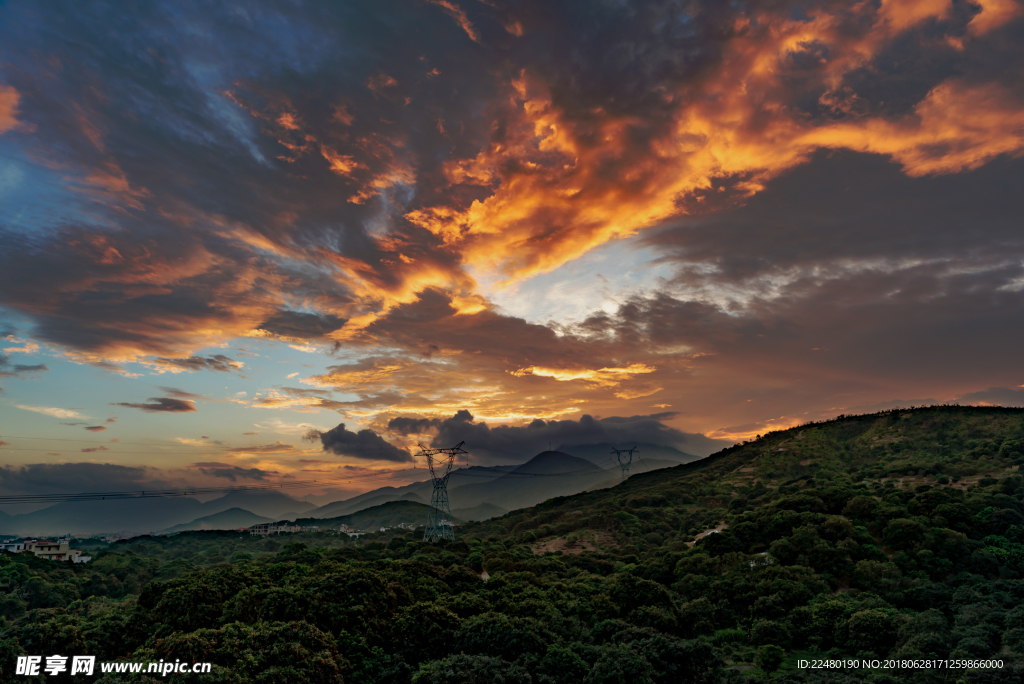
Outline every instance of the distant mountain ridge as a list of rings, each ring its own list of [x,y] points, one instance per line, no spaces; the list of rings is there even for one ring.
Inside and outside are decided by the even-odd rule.
[[[471,519],[482,520],[487,506],[494,506],[491,517],[534,505],[554,496],[565,496],[596,488],[612,486],[622,480],[617,462],[609,460],[612,444],[575,445],[541,453],[523,464],[491,467],[475,466],[454,470],[449,479],[448,491],[453,510],[472,510]],[[312,518],[326,518],[354,513],[364,508],[386,502],[407,499],[429,502],[433,484],[428,480],[399,487],[383,487],[346,500],[329,503],[305,513]],[[695,461],[701,458],[672,448],[648,443],[630,444],[642,450],[635,458],[629,474],[635,474]],[[598,464],[603,459],[607,467]]]
[[[642,442],[631,443],[609,443],[582,445],[563,445],[558,447],[558,451],[569,453],[588,460],[602,467],[612,470],[618,469],[618,462],[612,452],[613,448],[626,449],[636,447],[638,451],[633,458],[633,463],[637,465],[640,469],[635,471],[631,468],[631,472],[641,472],[655,468],[644,467],[645,462],[649,464],[653,461],[668,462],[674,465],[696,461],[704,457],[685,452],[672,447]]]
[[[244,510],[252,515],[272,519],[295,517],[315,507],[310,503],[297,500],[279,491],[250,489],[234,491],[204,503],[190,497],[158,498],[133,498],[108,501],[99,500],[66,502],[29,513],[0,518],[0,533],[30,536],[44,536],[66,534],[134,534],[153,533],[236,508]]]
[[[35,536],[70,534],[155,534],[197,529],[233,529],[268,521],[302,519],[332,519],[350,515],[391,502],[404,502],[428,505],[433,491],[432,481],[425,480],[398,487],[386,486],[343,500],[319,506],[295,499],[277,490],[254,489],[233,491],[205,503],[191,497],[122,499],[113,501],[86,501],[61,503],[31,513],[11,515],[0,512],[0,534]],[[453,512],[459,510],[464,520],[483,520],[543,502],[547,499],[615,485],[622,479],[618,466],[609,462],[610,444],[565,446],[576,453],[560,450],[542,452],[521,465],[473,466],[453,470],[449,478],[448,491]],[[630,470],[631,474],[693,461],[696,457],[669,447],[641,443],[641,453]],[[219,515],[232,510],[236,511],[227,517]]]
[[[294,520],[297,525],[318,525],[327,529],[337,529],[343,524],[356,530],[369,532],[376,531],[381,527],[393,527],[403,523],[413,526],[421,525],[425,522],[430,507],[424,503],[406,500],[395,500],[361,510],[356,513],[324,519],[318,518],[301,518]],[[459,523],[463,520],[453,512],[453,521]]]
[[[232,508],[225,511],[195,519],[190,522],[177,525],[161,531],[161,534],[168,534],[177,532],[197,530],[220,530],[245,528],[256,524],[273,522],[272,518],[255,515],[249,511],[239,508]]]

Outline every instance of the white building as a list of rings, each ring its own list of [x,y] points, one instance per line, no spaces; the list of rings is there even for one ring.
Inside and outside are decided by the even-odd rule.
[[[26,540],[19,542],[9,542],[0,544],[0,549],[14,553],[31,552],[37,557],[59,561],[71,561],[77,563],[87,563],[92,557],[81,555],[81,550],[69,548],[69,539],[61,539],[56,541],[46,540]]]
[[[56,540],[58,541],[42,540],[34,540],[26,543],[26,550],[32,552],[37,557],[60,561],[71,560],[81,555],[81,550],[70,550],[68,539]]]

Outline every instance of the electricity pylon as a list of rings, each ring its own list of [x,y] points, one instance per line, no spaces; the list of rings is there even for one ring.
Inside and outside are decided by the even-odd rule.
[[[619,464],[622,471],[622,480],[624,481],[627,477],[634,452],[639,453],[639,450],[636,446],[628,450],[613,448],[612,452],[616,455]],[[627,455],[624,459],[624,454]]]
[[[454,540],[454,528],[451,518],[447,488],[448,480],[456,454],[467,454],[461,447],[465,442],[461,442],[454,447],[445,449],[429,449],[420,444],[421,454],[426,457],[432,480],[433,488],[424,537],[424,541]],[[436,468],[434,456],[444,454],[437,460]]]

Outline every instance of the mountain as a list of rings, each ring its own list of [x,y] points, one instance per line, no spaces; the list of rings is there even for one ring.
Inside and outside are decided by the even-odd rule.
[[[313,518],[302,518],[295,520],[296,524],[305,525],[319,525],[324,529],[338,529],[343,523],[356,530],[373,532],[382,527],[393,527],[403,523],[414,527],[425,524],[430,507],[424,503],[406,500],[399,500],[389,502],[361,510],[352,514],[325,519]],[[463,520],[454,514],[452,518],[457,524]]]
[[[51,536],[67,534],[97,534],[106,533],[128,535],[152,533],[223,512],[233,508],[242,509],[255,515],[272,519],[281,519],[295,517],[313,508],[312,504],[297,500],[279,491],[254,489],[235,491],[204,503],[190,497],[159,497],[65,502],[29,513],[0,518],[0,534],[35,536]]]
[[[336,517],[353,513],[363,509],[383,504],[392,501],[401,501],[405,500],[424,503],[423,499],[413,491],[407,491],[401,493],[393,487],[384,488],[392,491],[379,492],[381,490],[374,490],[363,495],[344,501],[332,503],[318,509],[307,511],[305,515],[321,518]]]
[[[656,533],[665,539],[693,541],[692,535],[778,499],[818,488],[843,487],[880,498],[887,493],[900,493],[900,500],[938,488],[951,501],[968,492],[994,490],[979,499],[996,511],[1021,506],[1020,512],[1005,512],[1005,520],[1024,531],[1024,505],[1014,504],[994,492],[1002,488],[1019,500],[1024,496],[1024,408],[937,406],[841,417],[770,433],[694,462],[634,475],[618,485],[562,498],[528,509],[514,511],[500,519],[471,524],[464,532],[478,537],[531,527],[531,519],[565,522],[570,529],[579,524],[597,531],[616,515],[628,514],[630,535]],[[796,510],[826,511],[834,515],[844,510],[833,494],[815,493],[816,498],[793,504]],[[732,532],[712,536],[731,539]]]
[[[553,496],[562,496],[579,492],[598,485],[611,485],[618,481],[618,469],[607,471],[588,460],[558,451],[546,451],[523,464],[485,467],[475,466],[453,470],[448,480],[448,490],[452,508],[469,512],[474,519],[484,519],[502,514],[506,511],[533,505]],[[303,517],[327,519],[354,513],[360,510],[391,501],[408,500],[429,502],[434,485],[428,480],[399,487],[383,487],[343,501],[334,502],[306,512]],[[494,508],[478,508],[485,504]]]
[[[530,506],[553,496],[564,496],[596,487],[612,486],[621,480],[618,464],[608,457],[612,447],[625,445],[598,444],[594,445],[569,445],[554,451],[543,452],[524,464],[483,467],[477,466],[453,470],[449,477],[448,490],[452,506],[468,513],[467,519],[481,520],[503,514],[507,511]],[[429,502],[432,494],[432,482],[427,480],[400,487],[382,487],[346,500],[333,502],[305,512],[304,517],[330,518],[349,514],[390,501],[408,499]],[[630,472],[634,474],[694,461],[700,457],[669,447],[647,443],[627,445],[640,447],[642,454],[635,457]],[[479,508],[485,504],[494,508]]]
[[[651,466],[654,461],[675,465],[694,461],[704,457],[681,451],[672,447],[649,443],[636,442],[625,444],[615,444],[609,443],[581,445],[563,445],[558,448],[559,451],[589,460],[599,466],[611,470],[617,470],[619,466],[615,456],[612,452],[613,448],[626,449],[636,447],[640,450],[634,454],[631,472],[639,472],[655,469]],[[671,467],[665,465],[659,467]]]
[[[349,514],[365,508],[389,501],[399,500],[412,496],[417,500],[429,503],[433,487],[431,481],[426,480],[399,487],[385,486],[348,499],[330,503],[304,513],[308,517],[326,518]],[[494,466],[488,467],[472,466],[453,470],[449,477],[449,490],[464,484],[492,481],[516,468],[518,466]]]
[[[547,451],[539,454],[527,462],[491,481],[463,485],[454,488],[449,485],[449,500],[453,508],[470,508],[486,503],[510,510],[531,506],[552,497],[575,494],[609,479],[613,474],[587,460],[558,451]]]
[[[259,516],[240,508],[232,508],[225,511],[198,518],[188,523],[176,525],[162,531],[161,534],[168,534],[185,531],[198,530],[229,530],[248,527],[261,523],[273,522],[273,518]]]
[[[350,509],[356,507],[362,502],[378,497],[392,497],[387,500],[397,500],[402,496],[397,487],[385,486],[347,499],[329,503],[306,512],[306,517],[325,518],[335,517],[350,513]]]
[[[108,533],[128,535],[152,532],[195,519],[207,512],[198,500],[188,497],[160,498],[139,498],[66,502],[25,514],[15,515],[0,522],[0,533],[33,536],[50,536],[68,534],[89,534]]]
[[[280,491],[267,489],[248,489],[232,491],[219,498],[208,501],[202,504],[202,515],[208,516],[235,508],[243,509],[256,515],[276,519],[281,519],[306,513],[315,507],[313,504],[295,499]]]
[[[481,521],[500,516],[505,514],[509,511],[489,503],[482,503],[472,508],[458,509],[451,510],[453,517],[468,521]]]
[[[357,541],[341,535],[258,537],[232,532],[193,532],[117,543],[81,573],[48,561],[32,563],[31,575],[8,572],[4,609],[20,617],[7,622],[5,634],[23,644],[73,625],[91,638],[103,660],[138,658],[142,652],[180,661],[194,658],[196,633],[217,646],[215,667],[248,667],[238,682],[263,681],[267,653],[286,653],[289,672],[310,682],[338,681],[340,672],[360,681],[426,682],[616,682],[732,684],[871,681],[903,684],[962,681],[977,684],[1024,682],[1024,410],[951,406],[851,416],[774,432],[691,463],[638,474],[611,487],[551,498],[538,505],[457,527],[455,542],[424,542],[422,529],[379,531]],[[326,521],[371,530],[424,521],[428,506],[404,499]],[[607,478],[609,471],[584,471],[571,455],[548,452],[525,464],[519,475],[532,481],[589,474]],[[129,631],[106,611],[32,610],[30,601],[62,601],[87,594],[140,617]],[[986,666],[948,673],[868,666],[871,662],[978,661]],[[799,661],[819,658],[858,663],[861,674],[809,671]],[[341,623],[353,627],[352,639],[329,638]],[[492,484],[515,480],[517,468]]]

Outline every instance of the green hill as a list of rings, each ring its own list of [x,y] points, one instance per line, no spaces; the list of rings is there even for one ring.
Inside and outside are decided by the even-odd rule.
[[[663,542],[673,538],[692,542],[692,535],[723,519],[770,502],[781,493],[831,484],[867,488],[874,492],[885,484],[902,489],[924,485],[964,493],[972,486],[989,486],[1001,480],[1018,481],[1024,458],[1024,409],[942,406],[891,411],[861,416],[841,416],[834,420],[771,433],[692,463],[632,476],[619,486],[569,497],[561,497],[467,529],[477,535],[531,533],[543,536],[556,531],[561,535],[572,530],[618,528],[608,518],[612,513],[644,511],[637,524],[640,532],[659,531]]]
[[[356,540],[330,533],[263,539],[234,534],[193,532],[126,543],[132,553],[98,553],[93,563],[66,567],[25,555],[0,554],[4,627],[0,632],[0,672],[6,674],[19,653],[88,652],[104,660],[208,661],[223,681],[387,682],[399,684],[740,683],[762,682],[776,670],[773,680],[790,683],[905,682],[1018,682],[1024,679],[1024,484],[1024,410],[950,406],[850,416],[769,434],[695,462],[639,475],[613,487],[566,497],[458,528],[455,543],[422,543],[422,531],[391,530]],[[423,503],[393,502],[366,511],[365,527],[426,512]],[[196,568],[207,552],[234,560]],[[800,668],[800,661],[845,663],[840,667]]]
[[[346,525],[357,531],[374,532],[382,527],[389,528],[404,524],[411,527],[422,526],[425,522],[430,508],[427,504],[406,500],[395,500],[361,510],[352,514],[323,519],[317,518],[305,518],[295,521],[300,525],[317,525],[324,529],[339,529],[341,525]],[[458,524],[462,521],[454,514],[452,520]]]

